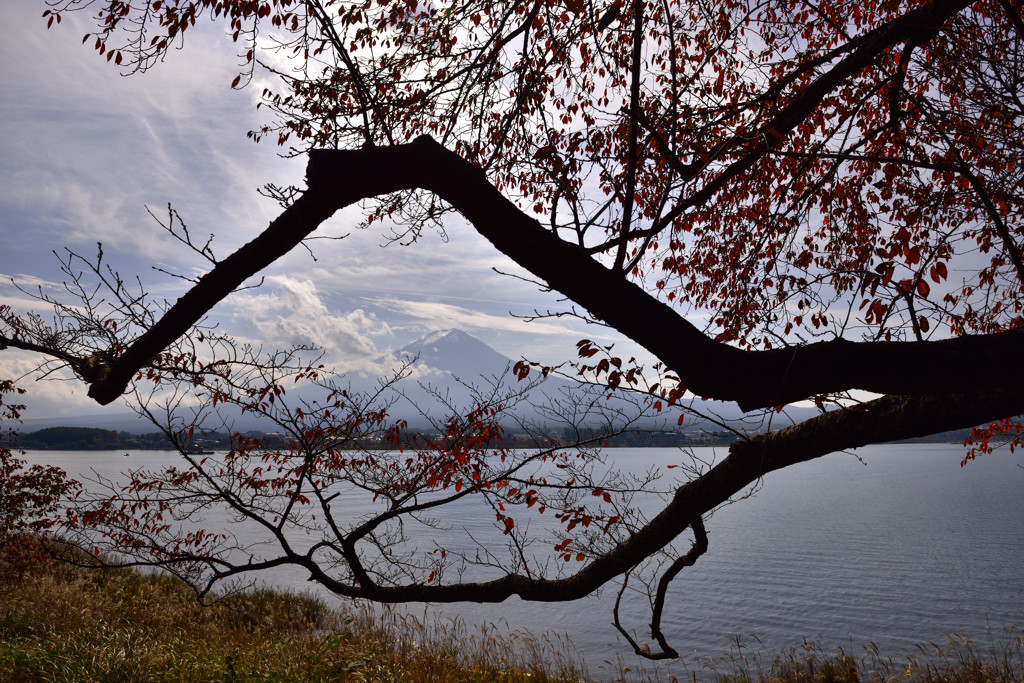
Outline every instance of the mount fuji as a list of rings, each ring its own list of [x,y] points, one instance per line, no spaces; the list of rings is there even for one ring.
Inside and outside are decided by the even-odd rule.
[[[467,380],[476,380],[483,376],[493,376],[511,368],[513,362],[478,339],[458,329],[436,330],[392,354],[397,360],[411,362],[449,373],[455,377]]]
[[[395,363],[410,362],[424,380],[419,381],[452,396],[454,403],[464,405],[471,393],[460,384],[489,385],[505,375],[503,382],[511,391],[517,387],[517,380],[508,374],[515,362],[499,353],[480,340],[458,329],[433,331],[391,355]],[[519,404],[518,416],[543,423],[545,411],[537,407],[574,394],[579,402],[583,385],[573,380],[555,376],[550,377],[525,392],[526,406]],[[734,403],[693,399],[683,402],[698,413],[729,421],[740,419],[743,414]],[[608,391],[592,387],[583,401],[599,400],[610,412],[621,411],[625,413],[636,410],[635,404],[623,397],[607,397]],[[817,410],[791,406],[775,419],[775,425],[781,426],[812,417]],[[407,379],[402,386],[403,393],[414,403],[429,401],[428,393]],[[638,426],[651,429],[676,426],[674,417],[668,425],[664,416],[652,414],[639,420]],[[686,430],[718,429],[702,419],[691,417],[685,421]],[[537,373],[531,373],[530,378],[538,377]]]
[[[456,328],[432,332],[394,352],[378,358],[377,367],[396,368],[410,364],[411,375],[393,386],[401,398],[388,410],[392,418],[408,420],[411,429],[427,424],[423,412],[439,418],[437,411],[471,408],[474,401],[471,385],[487,390],[500,382],[508,394],[522,393],[513,413],[519,418],[538,423],[545,423],[565,412],[579,413],[580,403],[598,403],[611,412],[636,410],[636,403],[614,396],[608,398],[605,390],[593,387],[587,395],[584,384],[554,375],[537,384],[520,383],[510,372],[515,362],[478,339]],[[135,432],[153,431],[153,425],[130,413],[120,413],[77,417],[26,419],[20,430],[25,433],[50,426],[87,426]],[[734,404],[693,399],[692,407],[705,414],[713,414],[725,420],[738,419],[742,414]],[[376,378],[356,377],[341,377],[338,382],[358,392],[372,391],[378,386]],[[272,427],[248,414],[232,415],[236,429],[261,431]],[[816,410],[789,407],[790,419],[780,419],[775,423],[780,426],[812,416]],[[665,416],[653,416],[640,422],[649,429],[665,423]],[[700,420],[688,419],[685,425],[688,430],[710,426]],[[300,400],[306,394],[306,390],[298,388],[288,394]],[[553,409],[549,405],[561,400],[561,409]],[[530,379],[539,379],[539,373],[530,373]]]

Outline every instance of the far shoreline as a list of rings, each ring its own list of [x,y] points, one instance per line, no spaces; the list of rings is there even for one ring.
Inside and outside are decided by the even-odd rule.
[[[8,446],[27,451],[79,451],[83,452],[118,450],[153,451],[179,451],[179,444],[172,442],[162,431],[142,434],[98,428],[56,426],[14,435]],[[737,435],[724,431],[681,431],[670,432],[639,431],[620,434],[601,443],[604,448],[658,448],[727,446],[737,440]],[[190,439],[182,438],[184,448],[197,454],[231,450],[233,437],[223,431]],[[357,443],[358,447],[368,450],[391,450],[397,448],[417,448],[435,435],[426,431],[409,431],[398,444],[384,443],[378,440],[364,440]],[[972,429],[960,429],[891,443],[908,444],[963,444],[971,435]],[[502,440],[487,447],[526,448],[536,447],[535,439],[526,433],[509,433]],[[280,433],[246,432],[245,436],[265,439],[268,448],[289,447],[289,442]]]

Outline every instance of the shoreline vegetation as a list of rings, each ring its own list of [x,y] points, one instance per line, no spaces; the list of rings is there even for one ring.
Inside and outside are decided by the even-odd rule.
[[[985,644],[974,643],[963,634],[950,634],[943,643],[926,643],[900,655],[884,657],[869,644],[859,658],[839,649],[828,651],[810,642],[783,652],[765,653],[737,640],[731,652],[720,658],[665,663],[650,669],[609,660],[586,667],[565,637],[509,631],[495,624],[473,630],[462,622],[432,623],[390,610],[332,609],[315,597],[260,588],[225,596],[209,604],[198,604],[192,591],[177,578],[122,569],[85,569],[50,559],[34,567],[19,581],[0,582],[0,682],[102,681],[107,682],[166,681],[213,682],[268,681],[335,681],[551,683],[589,683],[593,681],[716,681],[720,683],[852,682],[861,681],[1024,682],[1024,634],[1013,628],[988,636]]]
[[[13,440],[12,447],[28,450],[116,450],[120,449],[143,450],[174,450],[177,446],[162,432],[140,434],[88,427],[51,427],[17,435]],[[699,431],[653,432],[636,431],[619,435],[607,440],[606,447],[688,447],[726,445],[736,440],[736,435],[726,431]],[[233,439],[228,433],[213,433],[191,439],[183,439],[192,448],[203,450],[229,450]],[[962,429],[909,440],[902,443],[963,443],[971,434],[972,429]],[[502,440],[502,445],[513,448],[527,448],[535,445],[535,438],[529,435],[512,433]],[[247,436],[267,439],[268,445],[276,447],[287,446],[280,434],[246,433]],[[409,433],[398,447],[415,447],[417,438],[436,436],[428,433]],[[395,449],[395,444],[367,441],[359,445],[368,449]]]
[[[567,643],[520,633],[502,635],[497,626],[469,635],[464,624],[433,625],[390,611],[373,612],[366,609],[335,610],[314,596],[260,588],[234,593],[200,604],[191,588],[175,577],[124,569],[88,569],[51,559],[33,568],[18,582],[0,583],[0,683],[75,681],[119,682],[162,681],[237,683],[243,681],[406,681],[527,683],[581,683],[589,681]]]

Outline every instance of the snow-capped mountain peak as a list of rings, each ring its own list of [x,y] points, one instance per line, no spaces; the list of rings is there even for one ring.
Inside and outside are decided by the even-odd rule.
[[[420,339],[405,346],[394,354],[402,360],[418,358],[417,363],[450,373],[458,377],[469,379],[482,374],[496,374],[502,372],[513,362],[480,340],[458,329],[450,329],[431,332]]]

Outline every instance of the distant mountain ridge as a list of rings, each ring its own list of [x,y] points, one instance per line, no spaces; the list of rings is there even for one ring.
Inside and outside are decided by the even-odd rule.
[[[464,384],[487,386],[513,366],[514,362],[479,339],[459,329],[445,329],[431,332],[393,352],[379,358],[379,364],[398,366],[404,362],[413,362],[420,372],[413,374],[436,391],[447,394],[453,404],[464,407],[471,402],[471,393]],[[153,425],[131,413],[122,411],[117,413],[98,413],[81,417],[29,418],[17,429],[24,433],[55,426],[77,426],[102,428],[137,433],[153,431]],[[412,378],[401,381],[399,388],[406,400],[396,403],[391,410],[392,418],[409,420],[410,426],[423,424],[425,420],[418,410],[437,406],[429,391]],[[580,386],[574,380],[558,377],[550,377],[538,387],[531,390],[526,403],[536,404]],[[693,407],[701,412],[718,414],[724,419],[736,419],[742,414],[733,403],[693,400]],[[235,428],[242,431],[256,430],[272,432],[275,427],[246,414],[235,417]],[[814,409],[789,407],[787,411],[796,422],[816,414]],[[352,389],[356,391],[372,389],[376,380],[351,378]],[[692,418],[683,422],[688,429],[716,428]],[[520,416],[541,419],[534,409],[520,404]],[[787,425],[792,421],[779,414],[775,419],[775,427]],[[517,386],[517,380],[509,374],[503,382],[514,390]],[[289,396],[301,397],[305,390],[298,388],[289,391]],[[614,407],[615,398],[607,406]]]
[[[478,383],[503,373],[513,362],[483,342],[459,329],[445,329],[431,332],[399,349],[378,359],[379,364],[397,367],[406,362],[413,362],[421,368],[432,368],[435,372],[429,373],[429,383],[440,388],[450,383],[456,394],[466,394],[464,390],[455,387],[454,378],[470,383]],[[45,417],[26,417],[16,430],[25,434],[52,427],[92,427],[136,434],[147,433],[154,429],[153,424],[133,413],[122,410],[77,416]],[[237,417],[236,427],[242,431],[266,429],[273,431],[273,426],[247,415]],[[413,400],[426,404],[429,399],[427,393],[419,389],[415,381],[405,380],[402,389]],[[409,406],[396,406],[393,417],[422,420],[421,416]],[[377,377],[367,380],[351,378],[352,388],[357,391],[372,389]],[[288,392],[301,396],[301,389]],[[345,385],[347,378],[341,378],[341,383]]]
[[[428,367],[437,372],[427,373],[432,386],[440,386],[442,377],[446,374],[463,382],[473,384],[487,383],[511,370],[514,362],[471,335],[459,329],[436,330],[392,354],[399,361],[414,361],[418,365]],[[574,380],[553,375],[528,392],[528,402],[536,404],[564,397],[567,393],[578,392],[583,386]],[[704,413],[713,412],[729,419],[737,418],[742,414],[735,405],[718,402],[697,401],[693,405]],[[636,410],[623,399],[614,397],[607,399],[605,391],[593,390],[587,401],[600,399],[604,406],[612,410]],[[668,421],[666,416],[655,413],[641,420],[640,424],[650,429],[675,427],[675,417]],[[706,422],[690,419],[683,426],[694,431],[704,428],[719,429]],[[429,400],[425,392],[417,392],[407,381],[403,392],[424,401]],[[518,414],[522,417],[543,421],[537,411],[519,407]],[[454,383],[447,388],[464,401],[469,398],[468,390],[453,387]],[[502,381],[511,388],[516,388],[517,379],[510,374]],[[530,377],[539,378],[539,373],[533,372]]]
[[[458,329],[447,329],[432,332],[419,339],[403,347],[393,354],[399,360],[415,361],[430,367],[447,372],[457,377],[469,380],[481,375],[491,375],[502,372],[511,365],[512,361],[478,339]]]
[[[464,381],[473,381],[492,378],[511,368],[515,362],[496,351],[482,341],[459,329],[446,329],[432,332],[396,352],[396,357],[409,360],[418,356],[418,362]],[[737,420],[744,415],[735,403],[691,399],[682,402],[701,414],[717,416],[725,420]],[[818,414],[817,408],[787,406],[784,412],[771,416],[774,429],[807,419]],[[543,383],[538,392],[553,395],[568,387],[578,386],[574,380],[551,376]],[[719,430],[717,426],[691,417],[684,421],[684,428]],[[663,421],[652,417],[648,424]],[[515,379],[509,377],[505,383],[515,383]]]

